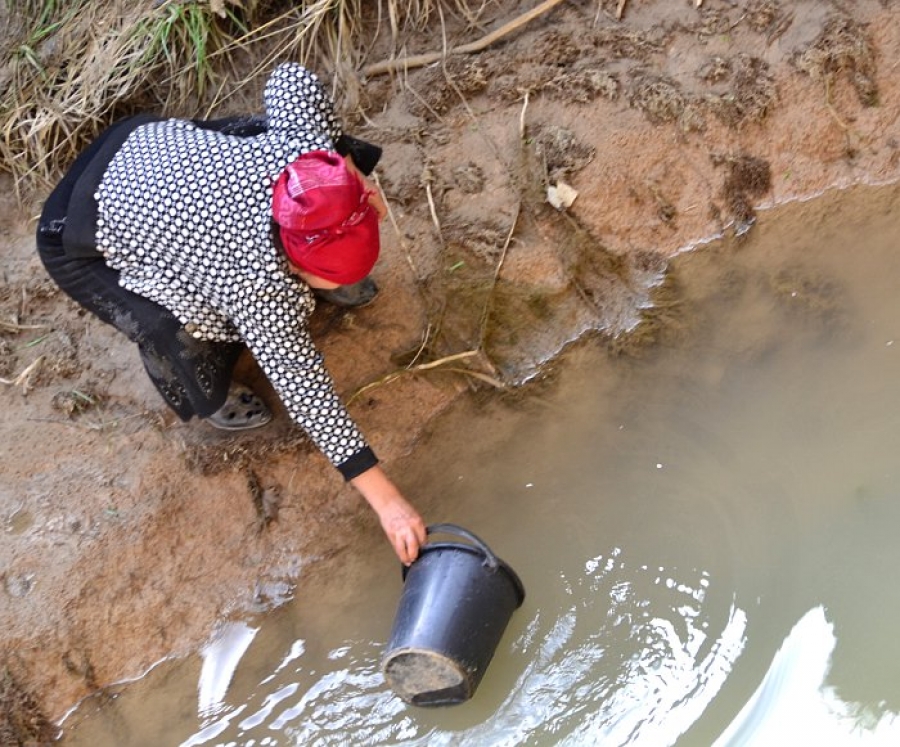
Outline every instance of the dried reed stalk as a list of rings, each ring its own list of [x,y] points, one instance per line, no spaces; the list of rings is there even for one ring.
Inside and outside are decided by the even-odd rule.
[[[439,61],[449,55],[473,53],[484,50],[500,39],[517,30],[535,18],[548,12],[564,0],[546,0],[539,5],[502,26],[498,29],[472,42],[438,52],[434,52],[395,59],[386,60],[366,66],[362,71],[363,77],[371,77],[383,74],[425,66]]]
[[[136,3],[126,0],[7,0],[7,37],[0,40],[0,84],[0,167],[12,174],[18,196],[49,186],[61,167],[71,161],[82,147],[116,116],[147,109],[188,116],[206,116],[250,82],[257,82],[281,59],[330,61],[336,85],[357,86],[356,65],[368,53],[366,40],[377,38],[384,24],[396,48],[404,33],[424,28],[437,8],[444,7],[475,26],[487,0],[377,0],[314,0],[296,4],[275,17],[263,17],[269,4],[211,0],[170,0]],[[376,28],[362,22],[375,14]],[[245,73],[236,74],[238,55]]]

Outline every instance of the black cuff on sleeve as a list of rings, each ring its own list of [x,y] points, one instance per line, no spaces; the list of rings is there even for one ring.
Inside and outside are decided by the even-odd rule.
[[[382,151],[380,147],[348,135],[342,134],[335,143],[335,150],[342,156],[351,155],[354,163],[364,175],[369,175],[374,169],[382,156]]]
[[[350,481],[377,464],[378,460],[371,448],[366,446],[341,464],[337,466],[337,468],[346,481]]]

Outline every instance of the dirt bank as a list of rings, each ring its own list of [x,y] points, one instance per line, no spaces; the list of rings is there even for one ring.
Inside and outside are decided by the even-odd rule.
[[[376,304],[360,311],[316,310],[315,331],[340,390],[352,398],[351,409],[398,484],[429,422],[471,386],[511,385],[532,376],[568,340],[591,329],[626,340],[672,254],[705,238],[751,225],[755,209],[851,184],[892,182],[900,178],[900,9],[885,0],[774,2],[632,0],[616,20],[617,1],[579,2],[567,2],[486,50],[397,76],[374,76],[365,88],[370,121],[356,121],[353,131],[386,147],[378,178],[391,206],[377,278],[384,291]],[[0,291],[0,374],[3,384],[0,584],[2,656],[8,667],[0,692],[31,691],[37,700],[20,708],[57,719],[78,699],[103,685],[139,674],[162,657],[187,653],[203,641],[219,617],[280,603],[309,564],[352,550],[354,536],[380,532],[364,505],[284,418],[253,436],[226,437],[200,424],[181,424],[162,407],[130,345],[56,292],[34,255],[33,220],[10,203],[3,205],[4,266]],[[448,28],[449,45],[470,41],[535,4],[505,2],[484,29]],[[409,492],[428,519],[444,517],[438,498]],[[567,184],[578,196],[566,211],[546,201],[548,185],[565,194]],[[278,405],[249,360],[240,373]],[[411,53],[442,48],[442,34],[437,30]]]

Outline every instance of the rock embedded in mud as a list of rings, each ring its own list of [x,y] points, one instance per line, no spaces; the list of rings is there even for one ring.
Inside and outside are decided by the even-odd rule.
[[[564,211],[571,207],[578,195],[577,191],[563,181],[559,181],[555,185],[551,184],[547,190],[547,200],[556,210]]]

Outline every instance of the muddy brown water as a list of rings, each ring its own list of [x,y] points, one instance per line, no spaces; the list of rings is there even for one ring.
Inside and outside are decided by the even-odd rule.
[[[745,241],[715,242],[676,259],[658,344],[631,355],[610,356],[600,342],[582,342],[564,355],[552,384],[519,403],[460,407],[439,425],[426,456],[400,480],[432,521],[452,521],[476,531],[519,573],[528,591],[472,701],[452,708],[422,709],[406,705],[387,690],[378,667],[400,591],[400,572],[376,531],[361,539],[356,553],[329,561],[298,585],[295,601],[262,617],[229,621],[215,631],[201,656],[161,665],[103,702],[86,701],[65,722],[65,745],[680,745],[900,744],[900,700],[897,572],[900,567],[900,293],[900,188],[882,186],[837,193],[766,212]]]

